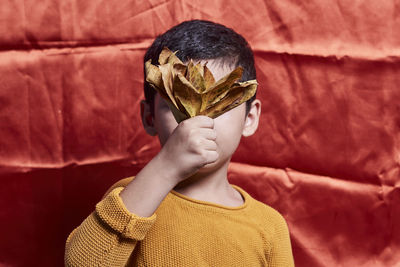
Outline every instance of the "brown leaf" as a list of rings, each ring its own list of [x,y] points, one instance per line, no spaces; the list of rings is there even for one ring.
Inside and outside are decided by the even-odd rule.
[[[172,70],[173,68],[171,67],[173,66],[168,63],[167,64],[161,65],[158,67],[161,73],[164,87],[165,91],[169,98],[168,100],[172,102],[176,107],[178,107],[174,98],[173,93],[173,84],[174,76]]]
[[[215,80],[211,72],[207,67],[205,64],[204,69],[204,77],[206,90],[211,87],[211,86],[215,84]]]
[[[241,77],[243,70],[240,66],[233,71],[219,80],[219,81],[205,91],[202,98],[202,106],[201,111],[203,111],[209,106],[214,104],[224,97],[234,83],[241,78]]]
[[[146,77],[146,81],[154,88],[158,91],[163,98],[168,98],[168,96],[165,91],[163,83],[162,75],[158,67],[155,66],[151,64],[151,60],[149,60],[145,63]]]
[[[176,54],[178,51],[173,52],[171,51],[166,47],[164,47],[159,56],[159,60],[158,60],[160,65],[167,64],[165,63],[170,63],[171,65],[178,64],[184,65],[182,61],[176,56]]]
[[[204,92],[206,88],[205,83],[204,76],[204,70],[202,65],[200,64],[194,64],[193,61],[190,61],[187,67],[187,73],[186,78],[193,86],[193,87],[196,91],[196,92],[200,93]]]
[[[172,103],[172,102],[167,100],[166,102],[168,105],[176,121],[179,123],[184,120],[190,117],[189,116],[189,115],[185,113],[184,113],[180,110],[184,110],[184,108],[182,104],[180,103],[179,99],[176,99],[177,104],[179,108],[179,109],[175,107]]]
[[[187,68],[188,67],[184,64],[177,63],[173,65],[173,66],[175,73],[180,73],[184,76],[186,76]]]
[[[205,115],[210,117],[215,118],[228,111],[236,107],[250,99],[255,93],[257,88],[257,83],[248,83],[245,87],[239,86],[231,88],[227,94],[221,99],[217,102],[207,108],[207,109],[200,113],[200,115]]]
[[[158,61],[160,65],[162,65],[168,63],[168,60],[170,56],[173,53],[168,49],[167,49],[164,47],[161,52],[159,56],[159,57]]]
[[[160,66],[153,66],[150,61],[145,62],[146,77],[146,81],[160,93],[160,96],[164,98],[169,106],[176,120],[179,122],[187,118],[199,115],[206,115],[214,118],[250,99],[256,93],[257,84],[256,80],[243,82],[239,82],[243,72],[242,68],[238,67],[230,73],[216,82],[212,74],[205,64],[195,63],[191,60],[186,65],[172,52],[168,48],[164,48],[160,54],[159,59]]]
[[[179,101],[183,106],[185,110],[181,112],[188,114],[191,118],[199,114],[201,105],[201,95],[195,90],[193,86],[185,77],[178,73],[174,80],[174,95]]]

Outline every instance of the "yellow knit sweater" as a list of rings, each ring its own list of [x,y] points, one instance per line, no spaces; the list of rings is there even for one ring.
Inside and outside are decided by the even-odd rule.
[[[294,266],[288,230],[285,220],[277,211],[254,199],[241,188],[234,186],[242,195],[244,199],[244,204],[238,207],[228,207],[193,199],[173,191],[170,192],[153,215],[148,218],[139,217],[129,212],[124,205],[119,195],[124,186],[130,182],[132,178],[126,178],[115,184],[97,205],[95,211],[86,218],[81,225],[72,232],[67,239],[65,253],[65,266],[180,266],[185,267],[196,266],[244,266],[248,267],[259,266],[278,266],[287,267]]]

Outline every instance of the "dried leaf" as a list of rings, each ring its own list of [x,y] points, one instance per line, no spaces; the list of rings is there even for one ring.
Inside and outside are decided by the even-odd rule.
[[[204,77],[206,90],[211,87],[211,86],[215,84],[215,80],[211,72],[207,67],[205,64],[204,69]]]
[[[173,52],[172,53],[169,49],[165,49],[165,47],[161,52],[159,56],[159,64],[162,65],[168,63],[172,64],[170,65],[179,64],[184,65],[184,64],[176,55],[177,51]]]
[[[242,76],[243,70],[240,66],[227,75],[216,82],[212,74],[205,64],[195,63],[191,60],[186,65],[172,52],[168,48],[164,48],[160,54],[159,59],[159,66],[152,65],[150,60],[145,63],[146,75],[146,81],[160,93],[160,96],[164,98],[169,106],[177,122],[179,122],[187,118],[199,115],[205,115],[214,118],[245,102],[255,94],[257,86],[256,80],[242,82],[238,82]]]
[[[233,71],[222,78],[215,84],[209,88],[204,92],[203,99],[202,98],[203,103],[201,111],[203,111],[209,106],[214,104],[224,97],[228,91],[229,91],[233,84],[234,84],[241,78],[243,70],[240,66]]]
[[[189,117],[188,114],[182,113],[180,109],[184,108],[183,107],[179,101],[179,100],[176,101],[179,108],[179,109],[175,107],[172,103],[172,102],[167,100],[166,102],[170,109],[175,119],[178,123],[188,118]]]
[[[151,60],[148,60],[145,64],[146,76],[146,80],[151,86],[157,90],[164,99],[169,97],[168,96],[165,91],[163,84],[162,75],[158,67],[155,66],[151,64]]]
[[[178,64],[182,65],[186,65],[176,56],[177,51],[173,52],[172,54],[170,50],[170,52],[171,54],[168,59],[168,63],[170,63],[172,65]]]
[[[188,67],[184,64],[177,63],[173,65],[173,66],[175,73],[180,73],[184,76],[186,76],[187,68]]]
[[[256,91],[257,85],[252,83],[247,85],[246,87],[239,86],[231,88],[227,94],[221,99],[213,105],[209,106],[206,110],[200,113],[200,115],[206,115],[212,118],[215,118],[232,109],[240,105],[250,99],[254,95]]]
[[[200,64],[196,64],[196,65],[191,61],[190,61],[187,67],[187,72],[186,79],[192,84],[194,88],[198,93],[203,93],[206,89],[204,76],[204,70],[202,65]]]
[[[171,51],[164,49],[163,49],[160,54],[159,57],[158,61],[160,65],[162,65],[168,63],[168,60],[171,55]]]
[[[176,103],[175,99],[173,96],[173,88],[174,74],[172,71],[173,68],[171,64],[167,63],[163,65],[158,66],[162,76],[163,86],[165,94],[167,94],[169,98],[168,100],[172,102],[176,107],[178,107]]]
[[[179,74],[175,77],[174,82],[174,95],[184,107],[185,110],[187,114],[191,117],[193,117],[199,114],[201,105],[201,94],[200,94],[196,91],[191,83],[184,77],[180,74]]]

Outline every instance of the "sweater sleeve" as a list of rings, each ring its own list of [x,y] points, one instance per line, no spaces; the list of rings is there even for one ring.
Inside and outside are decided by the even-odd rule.
[[[143,240],[146,234],[154,223],[156,218],[155,214],[147,218],[138,216],[128,211],[119,195],[124,187],[116,187],[98,203],[94,211],[84,220],[80,226],[73,230],[66,241],[65,254],[65,266],[125,266],[138,241]]]
[[[288,227],[284,218],[280,214],[277,217],[277,221],[275,225],[274,237],[272,243],[270,262],[268,266],[275,267],[294,267],[294,262],[291,245],[289,232]]]

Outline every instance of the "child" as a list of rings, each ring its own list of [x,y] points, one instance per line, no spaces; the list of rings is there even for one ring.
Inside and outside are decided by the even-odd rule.
[[[255,200],[242,189],[229,184],[227,178],[228,164],[242,136],[250,136],[257,130],[261,105],[260,101],[253,98],[214,119],[204,116],[195,116],[177,124],[166,101],[145,81],[145,101],[141,102],[142,122],[147,133],[158,136],[163,149],[133,178],[123,179],[110,188],[103,199],[97,204],[94,212],[78,227],[69,236],[66,243],[65,262],[67,266],[251,266],[294,266],[288,230],[283,217],[269,206]],[[181,23],[157,38],[147,52],[143,61],[151,60],[154,65],[158,63],[158,56],[164,47],[177,52],[177,56],[185,63],[190,59],[207,65],[217,81],[238,66],[243,68],[242,81],[256,79],[253,54],[244,38],[226,27],[208,21],[194,20]]]

